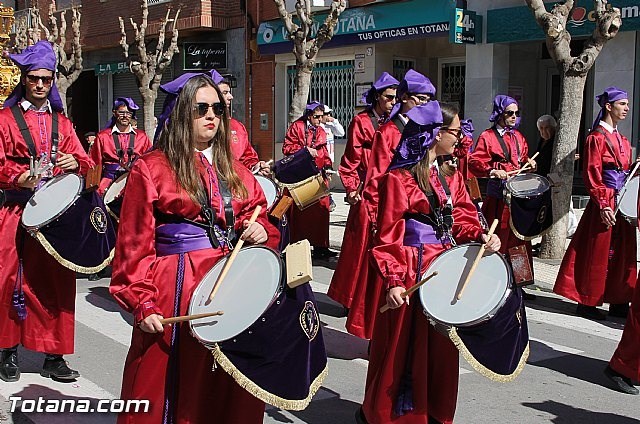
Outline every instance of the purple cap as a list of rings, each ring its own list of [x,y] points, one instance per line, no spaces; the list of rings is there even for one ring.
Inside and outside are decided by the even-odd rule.
[[[111,110],[115,111],[122,105],[126,106],[132,113],[135,118],[135,111],[139,110],[139,106],[135,103],[133,99],[129,97],[118,97],[114,102],[113,109]],[[105,127],[106,128],[111,128],[115,125],[116,121],[116,117],[112,116]]]
[[[186,73],[181,75],[173,80],[160,86],[160,89],[166,93],[167,95],[163,104],[163,110],[161,114],[158,118],[158,122],[154,136],[154,145],[158,138],[163,128],[169,124],[169,117],[175,105],[177,99],[182,89],[189,79],[198,76],[208,76],[217,85],[222,82],[223,78],[216,70],[212,69],[210,71]]]
[[[415,94],[428,94],[432,97],[434,97],[436,93],[436,88],[426,76],[410,68],[405,75],[403,80],[399,83],[397,93],[398,97],[402,97],[403,95],[408,93]]]
[[[443,120],[442,112],[439,103],[434,100],[411,109],[406,115],[410,120],[403,131],[402,136],[390,165],[389,170],[411,166],[421,161],[435,142],[435,139]]]
[[[9,57],[20,69],[23,74],[38,69],[44,69],[52,71],[55,78],[56,68],[56,56],[51,44],[48,41],[42,40],[28,47],[18,54],[10,54]],[[52,84],[48,97],[51,106],[53,110],[60,112],[64,111],[64,107],[56,86],[55,81]],[[10,107],[18,103],[24,96],[24,89],[23,84],[18,84],[4,103],[4,107]]]
[[[614,86],[612,86],[605,89],[603,93],[595,97],[597,101],[601,108],[592,126],[592,129],[597,127],[604,116],[605,110],[605,105],[608,103],[612,103],[619,100],[628,99],[628,93]]]
[[[322,108],[324,112],[324,108],[326,106],[322,103],[318,101],[313,101],[309,103],[308,103],[305,108],[304,116],[308,115],[314,111],[319,108]]]
[[[399,81],[392,76],[388,72],[383,72],[379,78],[373,83],[371,88],[362,96],[362,101],[371,107],[375,101],[375,94],[385,89],[390,87],[400,85]]]
[[[518,104],[516,100],[510,96],[504,95],[496,95],[493,102],[493,108],[492,113],[489,119],[490,122],[496,122],[499,118],[505,111],[508,106],[512,104]]]

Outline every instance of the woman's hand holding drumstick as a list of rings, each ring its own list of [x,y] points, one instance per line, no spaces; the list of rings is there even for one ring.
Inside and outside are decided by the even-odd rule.
[[[160,323],[163,325],[175,323],[180,322],[193,320],[210,317],[223,315],[225,313],[222,311],[217,311],[213,312],[189,315],[166,318],[160,319]]]
[[[508,170],[507,175],[514,175],[512,174],[518,175],[523,172],[531,169],[535,169],[535,164],[534,159],[538,156],[540,152],[536,152],[533,157],[529,158],[529,161],[521,168],[517,170],[509,171]]]
[[[401,298],[404,299],[409,296],[418,289],[429,280],[437,275],[438,275],[438,271],[435,271],[428,276],[424,278],[418,283],[400,294]],[[392,308],[388,305],[390,304],[385,304],[379,309],[380,313],[383,313]]]
[[[461,299],[463,291],[469,282],[474,272],[487,247],[486,243],[481,246],[479,251],[467,275],[465,280],[460,289],[456,297],[458,301]],[[499,221],[498,219],[494,219],[489,230],[487,234],[487,240],[491,240]],[[499,244],[498,247],[499,250]]]

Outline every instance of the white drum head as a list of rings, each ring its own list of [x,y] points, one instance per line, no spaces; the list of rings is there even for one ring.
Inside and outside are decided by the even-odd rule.
[[[550,183],[545,177],[535,174],[522,174],[511,177],[507,180],[506,185],[507,188],[512,195],[518,197],[523,197],[536,196],[545,192],[550,188]]]
[[[52,179],[47,182],[37,191],[34,194],[26,205],[21,218],[23,226],[28,229],[37,229],[45,225],[54,220],[67,210],[75,201],[82,190],[83,182],[82,178],[75,174],[63,174]]]
[[[628,181],[623,191],[620,192],[618,197],[619,207],[619,211],[625,216],[636,220],[638,212],[638,192],[640,185],[640,175],[636,175]]]
[[[128,173],[125,173],[113,181],[109,186],[105,192],[104,197],[104,203],[108,205],[110,203],[117,198],[122,194],[127,182]]]
[[[267,202],[267,208],[270,209],[275,202],[277,198],[278,194],[278,189],[276,184],[271,180],[263,176],[259,175],[253,175],[256,179],[261,187],[265,195]]]
[[[476,324],[490,318],[502,305],[510,292],[511,280],[510,269],[505,259],[499,253],[485,254],[479,262],[469,282],[465,288],[460,301],[455,299],[481,246],[478,242],[455,247],[443,253],[435,259],[424,274],[423,278],[429,275],[434,271],[438,271],[438,275],[432,278],[419,289],[419,296],[425,312],[428,316],[441,323],[454,326],[468,326]]]
[[[266,311],[279,292],[281,279],[283,274],[282,263],[277,253],[267,247],[259,246],[250,246],[240,250],[234,262],[211,303],[205,304],[218,277],[228,257],[223,258],[206,274],[195,290],[191,299],[188,314],[196,314],[219,311],[224,311],[224,315],[198,319],[190,321],[192,333],[198,340],[205,344],[212,344],[230,339],[244,331],[260,318],[262,314]]]

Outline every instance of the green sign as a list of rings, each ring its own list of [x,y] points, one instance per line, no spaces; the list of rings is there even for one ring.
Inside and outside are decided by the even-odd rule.
[[[474,44],[481,41],[482,35],[482,17],[477,15],[476,12],[467,10],[466,9],[456,8],[452,16],[450,26],[450,42],[456,44]]]
[[[111,63],[105,63],[99,64],[95,66],[94,71],[96,75],[113,74],[118,73],[129,72],[129,67],[127,62],[113,62]]]
[[[489,10],[487,14],[487,43],[511,42],[537,40],[544,40],[545,36],[543,31],[538,25],[531,10],[526,6]],[[567,29],[572,37],[588,36],[592,34],[595,27],[594,4],[593,0],[577,0],[567,22]],[[621,10],[622,24],[621,31],[640,31],[640,6],[637,0],[610,0],[606,7],[616,7]],[[547,11],[556,3],[546,3]]]

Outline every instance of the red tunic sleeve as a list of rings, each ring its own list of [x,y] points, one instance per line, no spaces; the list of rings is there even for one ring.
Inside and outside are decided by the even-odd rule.
[[[237,120],[232,118],[231,121],[231,147],[232,153],[235,159],[240,161],[244,166],[251,170],[259,161],[258,155],[251,145],[248,138],[248,133],[244,125]]]
[[[86,175],[87,171],[95,165],[93,161],[88,156],[82,144],[77,136],[71,121],[63,115],[59,114],[59,136],[60,138],[58,151],[68,154],[72,154],[80,166],[74,172],[82,175]],[[56,167],[57,171],[53,173],[59,174],[64,173]]]
[[[519,148],[520,158],[516,157],[518,152],[515,146],[509,146],[509,150],[511,155],[511,160],[507,162],[504,161],[504,152],[492,129],[487,129],[480,135],[476,146],[473,151],[468,157],[468,166],[473,175],[477,177],[489,177],[490,170],[497,169],[511,171],[519,168],[518,164],[522,164],[526,162],[528,158],[528,146],[524,137],[519,131],[514,131],[513,136]]]
[[[342,157],[339,169],[340,178],[348,194],[357,190],[367,172],[370,149],[375,131],[372,124],[367,111],[360,113],[353,118],[347,132],[347,142],[344,153]]]
[[[103,154],[105,143],[105,137],[109,136],[110,138],[110,133],[107,133],[108,130],[103,130],[98,133],[94,142],[89,151],[89,155],[96,166],[102,166],[103,162]]]
[[[284,155],[290,155],[305,147],[306,145],[304,127],[305,123],[301,120],[297,120],[288,129],[284,139],[283,144],[282,151]]]
[[[452,233],[457,243],[466,243],[475,241],[479,241],[483,232],[479,221],[476,207],[472,202],[464,183],[464,177],[460,172],[456,172],[452,177],[448,177],[447,180],[451,191],[452,201],[454,206],[453,211],[454,225],[453,223]]]
[[[310,131],[306,132],[305,129],[306,123],[302,120],[296,120],[289,128],[286,134],[282,149],[284,155],[290,155],[307,146],[312,146],[312,135]],[[326,133],[322,127],[318,127],[316,131],[316,139],[314,145],[318,153],[315,162],[319,169],[330,168],[332,164],[327,147],[326,137]],[[305,141],[305,135],[309,139]]]

